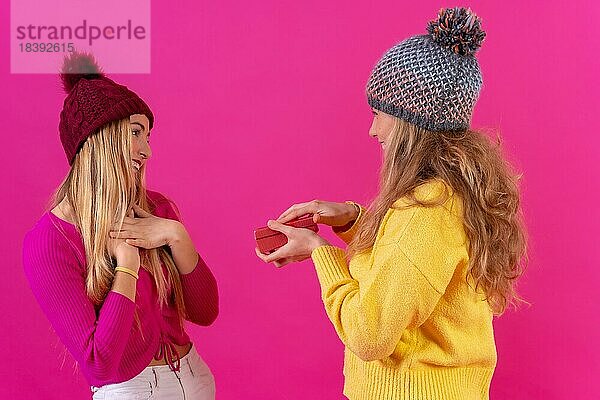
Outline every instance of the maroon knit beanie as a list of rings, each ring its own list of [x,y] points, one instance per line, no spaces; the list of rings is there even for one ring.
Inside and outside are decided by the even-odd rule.
[[[60,117],[59,131],[61,141],[69,163],[71,166],[78,151],[85,140],[109,122],[123,119],[135,114],[142,114],[148,117],[151,129],[154,121],[154,117],[148,105],[137,95],[125,86],[118,84],[106,77],[92,55],[75,52],[65,58],[60,74],[64,88],[67,94]]]

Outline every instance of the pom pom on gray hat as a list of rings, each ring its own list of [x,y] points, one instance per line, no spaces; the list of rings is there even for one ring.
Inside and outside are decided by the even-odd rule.
[[[436,19],[428,22],[426,34],[409,37],[386,51],[374,68],[368,80],[366,91],[368,103],[373,108],[401,119],[430,131],[462,131],[469,128],[473,110],[483,83],[481,72],[475,54],[481,46],[486,35],[481,26],[481,20],[470,9],[460,8],[440,9]]]
[[[429,22],[427,28],[427,32],[432,36],[433,40],[442,46],[450,49],[456,53],[462,55],[473,55],[480,47],[485,37],[485,33],[481,28],[481,20],[470,9],[458,8],[440,9],[438,14],[438,18]]]

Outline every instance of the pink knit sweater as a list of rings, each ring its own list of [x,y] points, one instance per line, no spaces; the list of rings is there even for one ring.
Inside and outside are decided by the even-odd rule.
[[[85,286],[86,259],[82,239],[75,225],[61,219],[50,212],[46,212],[26,235],[23,244],[23,261],[25,273],[35,297],[62,342],[74,357],[90,385],[97,386],[126,381],[137,375],[150,363],[154,356],[167,356],[175,351],[174,344],[183,345],[190,343],[190,338],[179,326],[176,310],[173,304],[161,309],[152,277],[145,269],[140,268],[135,303],[121,294],[110,291],[101,306],[95,307],[86,295]],[[194,270],[188,274],[181,275],[184,301],[189,321],[201,325],[211,325],[218,313],[218,293],[215,278],[201,257]],[[159,192],[148,191],[148,197],[153,207],[153,214],[161,217],[179,220],[177,207]],[[140,318],[142,335],[135,322],[134,314],[136,308]],[[169,363],[174,369],[178,366]]]

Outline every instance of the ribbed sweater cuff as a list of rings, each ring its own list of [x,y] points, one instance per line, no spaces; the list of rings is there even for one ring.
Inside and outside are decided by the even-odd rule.
[[[332,286],[332,285],[343,280],[351,279],[346,260],[344,250],[334,246],[324,245],[313,250],[311,257],[314,263],[320,283],[323,288]]]

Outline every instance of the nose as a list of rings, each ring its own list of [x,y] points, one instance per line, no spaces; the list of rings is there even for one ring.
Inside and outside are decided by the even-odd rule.
[[[369,130],[369,135],[374,138],[377,137],[376,128],[376,122],[374,117],[371,126]]]
[[[141,157],[145,159],[147,159],[151,157],[152,155],[152,151],[150,146],[149,143],[146,142],[142,147],[139,152]]]

